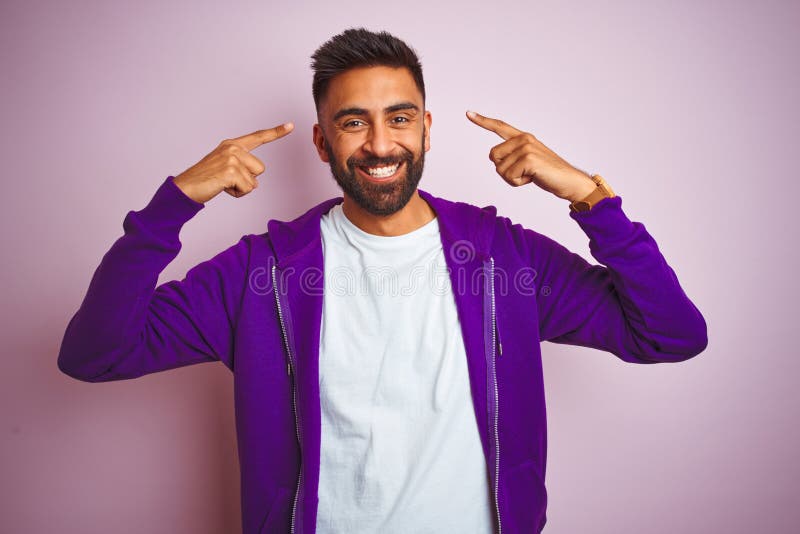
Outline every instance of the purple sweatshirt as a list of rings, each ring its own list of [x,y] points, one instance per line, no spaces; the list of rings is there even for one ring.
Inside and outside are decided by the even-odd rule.
[[[67,326],[58,357],[59,370],[86,383],[120,380],[196,363],[220,361],[233,372],[244,533],[314,532],[317,514],[321,423],[318,358],[323,296],[323,263],[319,218],[343,198],[327,199],[292,221],[269,220],[266,233],[244,235],[236,244],[189,270],[184,278],[156,286],[159,274],[180,253],[180,228],[205,206],[186,196],[168,176],[145,208],[127,213],[123,223],[124,233],[103,257],[81,305]],[[708,344],[705,319],[687,296],[644,225],[629,220],[621,208],[621,196],[603,199],[588,212],[568,212],[589,238],[590,252],[602,265],[594,265],[549,238],[496,214],[496,208],[451,201],[417,190],[436,212],[467,356],[472,398],[491,484],[497,533],[539,533],[546,523],[545,471],[547,444],[545,401],[540,341],[578,345],[606,351],[629,363],[679,362],[701,353]]]

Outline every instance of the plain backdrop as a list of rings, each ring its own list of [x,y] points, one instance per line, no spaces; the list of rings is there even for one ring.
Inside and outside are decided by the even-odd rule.
[[[431,147],[420,187],[445,198],[498,207],[499,213],[553,238],[592,261],[586,236],[569,216],[568,203],[532,185],[512,189],[496,173],[487,153],[503,139],[470,123],[463,113],[469,108],[527,130],[573,165],[605,177],[622,199],[625,213],[646,226],[708,324],[710,343],[704,353],[684,363],[636,366],[600,350],[543,344],[549,428],[547,533],[795,533],[800,516],[798,449],[797,246],[799,83],[800,9],[798,2],[590,1],[379,2],[39,1],[4,0],[0,5],[2,218],[2,367],[0,373],[0,533],[219,533],[240,531],[239,477],[231,373],[219,363],[186,367],[125,381],[90,385],[60,373],[55,362],[66,325],[80,303],[102,255],[121,234],[125,213],[143,208],[167,175],[183,172],[225,139],[293,120],[297,127],[288,137],[253,151],[268,167],[257,190],[239,200],[222,193],[182,229],[183,250],[158,281],[182,278],[188,268],[237,242],[243,234],[264,232],[269,218],[290,219],[340,191],[312,146],[311,52],[348,26],[389,31],[415,47],[422,61],[432,118]]]

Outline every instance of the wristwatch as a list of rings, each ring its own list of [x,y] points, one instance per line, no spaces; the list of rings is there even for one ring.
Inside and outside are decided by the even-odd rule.
[[[588,211],[601,200],[604,198],[612,198],[616,196],[611,188],[600,175],[595,174],[590,177],[597,185],[596,189],[591,193],[581,200],[575,201],[570,204],[570,210],[576,212],[581,212]]]

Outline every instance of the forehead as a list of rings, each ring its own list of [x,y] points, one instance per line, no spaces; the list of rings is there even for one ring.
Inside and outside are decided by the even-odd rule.
[[[328,85],[328,91],[322,106],[322,111],[325,116],[330,117],[338,110],[347,107],[360,107],[377,113],[388,105],[400,101],[410,101],[416,103],[422,109],[422,96],[409,70],[403,67],[397,68],[381,66],[350,69],[333,77]]]

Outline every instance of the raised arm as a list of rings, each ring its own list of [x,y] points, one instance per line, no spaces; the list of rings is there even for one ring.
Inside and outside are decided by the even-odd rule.
[[[592,347],[611,352],[626,362],[647,363],[683,361],[702,352],[707,345],[707,328],[704,318],[682,289],[675,274],[642,223],[630,221],[621,209],[621,196],[611,196],[600,200],[587,211],[571,211],[570,215],[590,237],[590,252],[603,265],[593,265],[548,237],[517,225],[512,226],[515,240],[526,244],[531,265],[536,271],[538,292],[537,303],[541,340]],[[593,198],[598,184],[587,174],[571,165],[530,133],[522,131],[500,120],[470,112],[466,115],[474,123],[500,136],[504,141],[493,147],[489,154],[499,175],[510,185],[517,187],[530,183],[572,203]]]
[[[89,383],[134,378],[146,374],[200,362],[221,361],[233,371],[234,366],[233,349],[238,310],[246,284],[251,235],[241,238],[238,243],[189,270],[183,280],[173,280],[156,287],[158,276],[180,251],[179,231],[185,223],[204,207],[204,203],[223,191],[237,198],[248,193],[257,186],[255,176],[264,171],[264,165],[248,150],[288,134],[292,129],[281,126],[223,142],[202,160],[176,177],[170,176],[164,181],[146,207],[141,210],[128,212],[123,222],[124,235],[117,240],[104,256],[93,276],[83,302],[67,325],[58,356],[58,369],[72,377]]]
[[[549,238],[528,229],[524,230],[533,266],[537,271],[538,291],[537,299],[541,340],[590,347],[610,352],[627,362],[636,363],[676,362],[688,359],[702,352],[707,346],[707,325],[701,313],[684,292],[676,276],[643,224],[630,221],[622,210],[620,196],[602,200],[589,211],[569,213],[589,237],[590,252],[602,265],[591,264],[582,257]]]

